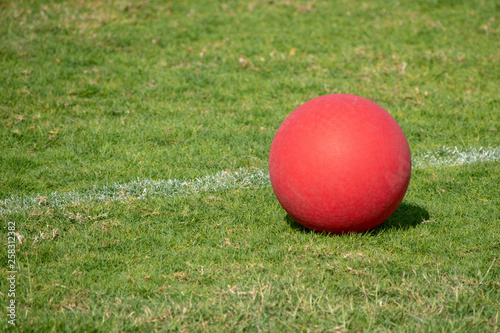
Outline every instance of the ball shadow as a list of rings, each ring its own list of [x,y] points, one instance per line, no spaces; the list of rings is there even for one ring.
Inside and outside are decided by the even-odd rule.
[[[364,234],[376,235],[384,231],[393,229],[404,230],[411,228],[414,228],[425,220],[428,220],[430,216],[427,210],[424,208],[415,204],[401,203],[394,213],[385,221],[374,229],[361,233]],[[309,233],[313,231],[303,226],[297,222],[288,214],[284,218],[285,220],[292,230],[304,233]]]
[[[290,227],[292,230],[303,233],[308,233],[313,232],[313,231],[303,226],[299,223],[297,222],[287,213],[284,219]]]
[[[375,235],[385,231],[393,229],[404,230],[414,228],[425,220],[428,220],[430,216],[428,211],[424,208],[418,205],[405,203],[401,203],[394,213],[385,221],[381,224],[375,228],[366,232]]]

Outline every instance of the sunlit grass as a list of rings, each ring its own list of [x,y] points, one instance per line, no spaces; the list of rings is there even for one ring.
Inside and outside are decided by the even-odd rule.
[[[0,200],[15,198],[18,209],[2,210],[0,221],[16,221],[18,236],[17,326],[23,331],[312,331],[417,332],[440,331],[494,332],[499,330],[500,279],[499,122],[500,34],[495,1],[192,1],[22,1],[0,2]],[[368,233],[332,236],[308,232],[289,217],[279,205],[266,178],[270,144],[278,126],[291,111],[311,98],[330,93],[352,93],[371,99],[388,110],[403,128],[415,159],[411,182],[403,203],[389,220]],[[0,251],[1,270],[7,272],[7,251]],[[5,295],[7,283],[3,278],[0,292]],[[0,304],[5,307],[8,297],[0,297]],[[244,176],[230,178],[244,170]]]

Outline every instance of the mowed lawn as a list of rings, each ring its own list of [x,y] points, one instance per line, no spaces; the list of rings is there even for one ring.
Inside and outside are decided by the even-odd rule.
[[[500,332],[500,32],[497,1],[420,0],[410,1],[260,1],[160,1],[0,1],[0,219],[2,226],[0,305],[4,309],[15,299],[16,328],[20,331],[117,332],[129,331],[400,332]],[[289,113],[311,98],[334,93],[351,93],[373,100],[391,113],[405,132],[415,161],[410,186],[401,206],[388,220],[374,230],[359,234],[329,235],[310,232],[291,219],[277,202],[267,176],[269,148],[276,130]],[[16,223],[15,296],[10,296],[8,238],[9,222]],[[0,317],[1,329],[14,329],[5,310]]]

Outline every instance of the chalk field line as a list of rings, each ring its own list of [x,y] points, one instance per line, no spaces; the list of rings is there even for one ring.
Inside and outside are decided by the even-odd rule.
[[[215,192],[229,189],[242,188],[258,188],[270,185],[269,175],[267,171],[256,169],[242,169],[232,172],[222,171],[215,174],[189,180],[177,179],[158,180],[142,179],[123,184],[117,183],[95,186],[81,191],[55,192],[46,195],[24,196],[13,196],[0,200],[0,214],[11,213],[26,210],[37,206],[60,207],[68,205],[76,205],[94,202],[110,202],[136,199],[140,200],[151,198],[172,197],[178,195],[186,195],[204,192]],[[436,151],[418,155],[412,158],[412,168],[423,168],[435,166],[449,167],[483,162],[500,161],[500,147],[485,147],[461,149],[457,148],[442,147]]]

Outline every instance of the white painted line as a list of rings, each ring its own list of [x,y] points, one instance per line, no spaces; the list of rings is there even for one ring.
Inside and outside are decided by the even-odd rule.
[[[500,161],[500,147],[485,147],[461,149],[456,147],[452,148],[448,147],[443,147],[434,152],[430,152],[419,155],[412,159],[412,166],[416,168],[424,168],[427,166],[442,166],[447,167],[483,162]]]
[[[270,186],[269,175],[267,171],[256,169],[242,169],[232,172],[222,171],[215,174],[191,180],[170,179],[166,180],[159,180],[139,179],[129,183],[121,184],[117,183],[92,187],[81,191],[73,191],[61,193],[55,192],[46,195],[24,196],[14,196],[0,200],[0,214],[26,210],[38,206],[60,207],[68,205],[75,205],[94,202],[109,202],[126,200],[171,197],[178,195],[188,195],[203,192],[213,192],[238,188],[254,188]],[[500,161],[500,147],[486,147],[462,149],[443,147],[434,152],[430,152],[415,156],[412,161],[413,168],[424,168],[432,166],[440,166],[445,167],[492,161]]]
[[[0,200],[0,213],[7,213],[24,210],[34,207],[39,206],[59,207],[69,205],[74,205],[93,202],[109,202],[136,199],[141,199],[167,197],[171,197],[177,195],[185,195],[194,194],[202,192],[213,192],[230,189],[241,188],[252,188],[266,186],[270,184],[268,173],[258,169],[254,170],[243,169],[233,172],[220,171],[216,174],[190,180],[171,179],[165,180],[159,180],[139,179],[129,183],[121,184],[117,183],[92,187],[83,191],[55,192],[45,195],[28,196],[24,197],[20,196],[12,196],[6,199]]]

